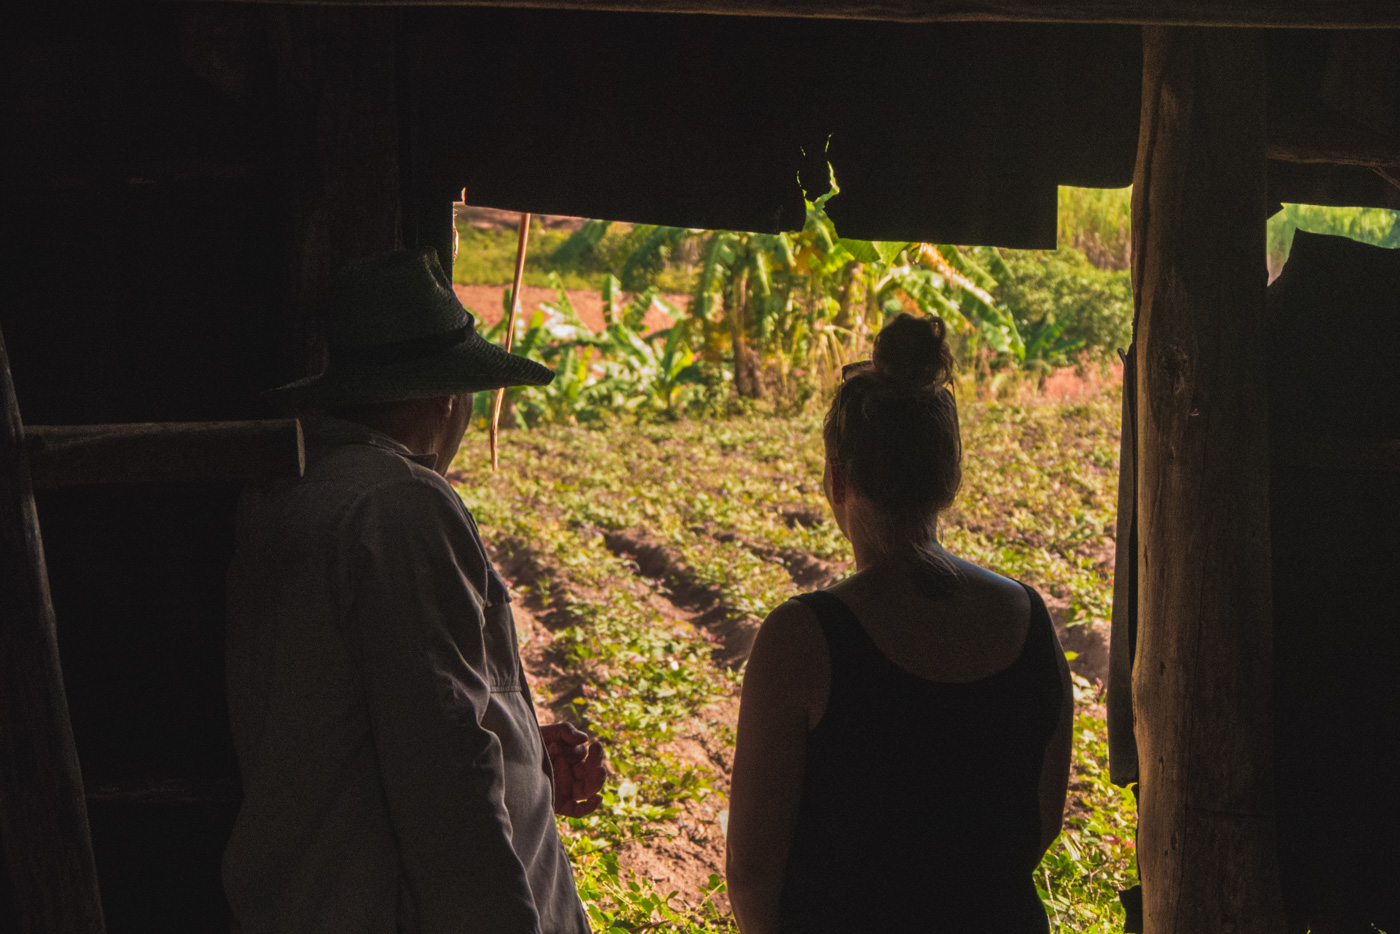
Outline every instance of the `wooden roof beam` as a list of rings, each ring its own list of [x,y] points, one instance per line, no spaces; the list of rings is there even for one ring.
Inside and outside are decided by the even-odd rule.
[[[1400,165],[1400,138],[1376,130],[1337,114],[1330,114],[1320,118],[1285,122],[1277,121],[1269,128],[1268,158],[1282,162],[1385,167]]]
[[[1125,0],[291,0],[297,2],[351,6],[477,6],[605,11],[851,19],[908,22],[971,22],[986,21],[1359,29],[1366,28],[1400,28],[1400,4],[1385,0]],[[244,0],[282,4],[285,0]]]

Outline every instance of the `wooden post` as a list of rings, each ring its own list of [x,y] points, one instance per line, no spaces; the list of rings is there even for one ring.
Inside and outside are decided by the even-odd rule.
[[[1144,30],[1143,107],[1132,216],[1137,345],[1139,626],[1133,687],[1140,772],[1139,864],[1148,934],[1275,934],[1283,929],[1271,796],[1271,628],[1266,389],[1264,366],[1266,108],[1263,40],[1255,31],[1150,26]]]
[[[4,342],[0,335],[0,406],[4,409],[0,431],[0,838],[16,917],[0,919],[0,928],[27,934],[101,934],[104,926],[83,788],[60,669],[55,626],[21,422]]]

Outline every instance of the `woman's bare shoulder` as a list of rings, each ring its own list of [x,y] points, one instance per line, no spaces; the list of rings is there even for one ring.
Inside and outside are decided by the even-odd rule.
[[[814,611],[804,603],[796,599],[789,599],[771,611],[760,626],[754,642],[754,653],[775,652],[789,657],[793,652],[803,656],[809,655],[817,648],[825,648],[819,621]]]
[[[808,710],[819,695],[823,695],[830,664],[825,641],[817,615],[799,600],[789,600],[771,611],[758,630],[745,671],[745,695],[752,695],[755,691],[773,698],[782,698],[784,704]]]
[[[960,574],[968,597],[978,602],[1001,607],[1019,615],[1030,611],[1030,597],[1026,589],[1020,582],[959,558],[952,558]]]

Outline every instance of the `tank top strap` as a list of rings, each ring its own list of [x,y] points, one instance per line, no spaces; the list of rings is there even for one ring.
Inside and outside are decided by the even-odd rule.
[[[1016,664],[1022,672],[1018,679],[1028,679],[1031,695],[1037,699],[1035,707],[1042,715],[1041,729],[1047,742],[1057,726],[1061,715],[1060,695],[1063,689],[1053,619],[1038,592],[1030,586],[1018,581],[1028,594],[1031,605],[1030,617],[1022,653]]]
[[[1034,588],[1021,581],[1017,581],[1025,591],[1030,601],[1030,615],[1022,655],[1032,657],[1042,656],[1048,652],[1053,654],[1054,639],[1053,634],[1053,622],[1041,596]]]
[[[862,667],[877,659],[871,657],[873,653],[880,660],[884,659],[844,600],[826,591],[820,590],[798,595],[795,599],[811,610],[818,620],[827,645],[834,685],[844,672],[854,667]]]

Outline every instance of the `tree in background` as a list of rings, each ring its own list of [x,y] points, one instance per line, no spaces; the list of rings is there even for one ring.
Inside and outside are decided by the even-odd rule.
[[[757,399],[771,395],[781,402],[801,404],[821,380],[819,374],[839,371],[839,366],[868,353],[870,339],[889,316],[907,310],[940,315],[969,346],[989,348],[995,354],[1018,360],[1025,350],[1011,315],[990,295],[998,282],[970,250],[948,245],[866,241],[839,237],[824,208],[834,189],[809,204],[804,229],[795,233],[766,234],[637,225],[610,260],[619,273],[607,279],[603,288],[655,295],[655,278],[682,253],[695,261],[687,311],[678,322],[688,344],[708,365],[724,368],[740,398]],[[590,220],[552,254],[549,262],[564,268],[596,257],[611,225]]]

